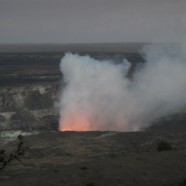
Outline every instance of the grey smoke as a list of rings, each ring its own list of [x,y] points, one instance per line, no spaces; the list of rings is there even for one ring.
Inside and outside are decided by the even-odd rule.
[[[133,76],[132,80],[126,77],[128,71],[131,65],[125,58],[121,64],[114,64],[113,59],[100,61],[92,58],[89,56],[81,56],[77,54],[68,53],[62,58],[60,66],[61,71],[64,77],[65,87],[61,95],[59,104],[60,112],[60,129],[63,130],[68,129],[72,131],[73,127],[67,125],[74,125],[78,115],[83,116],[87,123],[88,123],[84,130],[105,130],[128,131],[134,131],[141,130],[151,125],[152,122],[162,117],[184,111],[186,107],[186,56],[183,47],[176,45],[160,45],[146,45],[141,51],[141,52],[145,59],[145,63],[137,68]]]

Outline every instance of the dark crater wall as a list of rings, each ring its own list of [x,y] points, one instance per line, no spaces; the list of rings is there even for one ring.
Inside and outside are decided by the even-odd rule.
[[[58,87],[57,83],[41,83],[39,84],[34,84],[18,86],[4,87],[0,87],[0,130],[23,130],[27,131],[34,130],[56,130],[58,123],[58,114],[57,110],[54,105],[56,98]]]

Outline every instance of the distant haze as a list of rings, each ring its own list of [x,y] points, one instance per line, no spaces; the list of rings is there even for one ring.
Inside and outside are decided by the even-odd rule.
[[[182,40],[185,35],[184,19],[186,16],[186,0],[0,0],[0,43],[82,43],[105,42],[178,42]]]

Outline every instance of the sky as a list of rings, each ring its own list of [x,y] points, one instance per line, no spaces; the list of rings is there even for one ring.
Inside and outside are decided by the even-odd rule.
[[[88,43],[111,42],[177,42],[182,41],[186,34],[186,0],[0,0],[0,43]]]

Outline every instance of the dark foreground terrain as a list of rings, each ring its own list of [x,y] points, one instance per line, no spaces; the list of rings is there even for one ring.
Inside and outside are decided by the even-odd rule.
[[[186,133],[184,132],[175,133],[145,132],[124,133],[108,132],[66,132],[62,133],[56,132],[51,133],[46,133],[24,137],[25,145],[30,148],[22,159],[23,165],[18,161],[13,162],[7,166],[4,172],[0,172],[0,185],[5,186],[71,186],[156,186],[180,186],[184,185],[184,179],[186,179]],[[157,146],[162,140],[167,141],[172,147],[172,151],[167,151],[157,152]],[[2,146],[10,152],[16,148],[16,141],[14,141]]]

